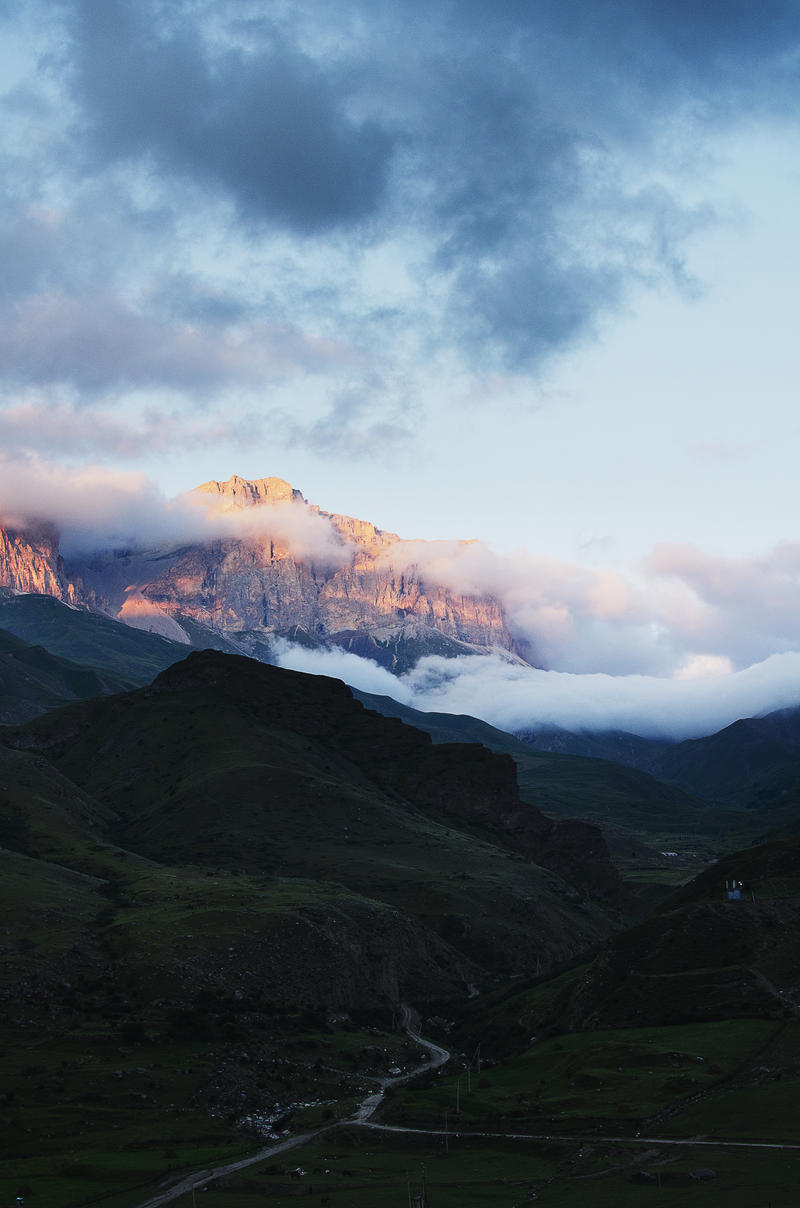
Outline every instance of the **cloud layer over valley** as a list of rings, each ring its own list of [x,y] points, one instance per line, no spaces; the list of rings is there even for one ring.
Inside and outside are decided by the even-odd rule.
[[[626,731],[647,737],[681,739],[708,735],[743,717],[757,716],[782,708],[800,705],[800,652],[776,655],[741,671],[692,680],[636,675],[579,674],[531,669],[515,665],[498,655],[446,659],[434,656],[423,658],[413,671],[398,679],[374,663],[343,651],[313,651],[288,643],[280,643],[277,662],[283,666],[308,673],[337,677],[365,692],[388,696],[421,711],[472,715],[509,732],[535,731],[539,728],[557,727],[573,731]]]

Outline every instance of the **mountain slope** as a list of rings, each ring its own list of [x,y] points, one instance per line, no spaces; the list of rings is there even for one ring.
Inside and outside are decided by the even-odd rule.
[[[595,828],[552,823],[519,799],[513,762],[480,746],[434,746],[423,733],[363,710],[343,684],[208,651],[162,672],[150,689],[57,711],[14,732],[14,746],[37,752],[119,818],[106,837],[160,863],[222,865],[255,874],[313,878],[345,884],[358,893],[379,897],[445,935],[472,961],[509,970],[531,960],[547,963],[562,958],[610,929],[627,901]]]
[[[775,711],[761,718],[742,719],[708,737],[681,742],[663,752],[650,763],[654,775],[684,786],[709,798],[764,812],[765,821],[772,815],[780,817],[781,812],[796,812],[800,803],[800,708]]]
[[[541,1030],[582,1031],[603,1028],[648,1028],[749,1018],[781,1020],[800,1016],[800,839],[789,839],[731,853],[676,892],[647,919],[609,938],[593,959],[555,977],[510,989],[495,1005],[493,1023],[486,1022],[493,1009],[489,1001],[467,1012],[475,1017],[468,1034],[484,1025],[506,1052]],[[726,886],[734,880],[743,884],[741,900],[729,900]]]
[[[40,646],[31,646],[6,630],[0,629],[0,724],[7,724],[26,720],[41,713],[72,701],[121,691],[130,684],[119,678],[53,655]]]
[[[660,781],[671,784],[710,803],[718,803],[729,808],[750,811],[750,829],[755,836],[783,827],[800,826],[800,708],[787,708],[760,717],[740,719],[712,735],[675,743],[652,740],[618,732],[580,733],[538,729],[534,733],[519,735],[537,749],[600,756],[646,773]]]
[[[735,808],[721,808],[637,769],[610,760],[538,749],[528,741],[495,728],[475,718],[415,710],[391,699],[354,690],[354,695],[370,708],[403,720],[430,734],[434,742],[481,742],[495,752],[508,754],[515,760],[521,797],[554,818],[587,820],[601,828],[618,867],[629,884],[660,898],[668,887],[688,878],[718,851],[740,846],[761,833],[749,814]],[[663,848],[680,850],[665,856]]]
[[[77,595],[75,585],[68,580],[59,551],[59,536],[54,524],[27,524],[24,528],[0,524],[0,585],[25,593],[47,594],[65,602],[73,602]]]
[[[52,655],[90,668],[102,676],[113,677],[119,688],[148,684],[158,672],[186,656],[188,647],[185,643],[172,641],[157,634],[136,629],[87,608],[70,606],[50,595],[14,592],[0,587],[0,628],[29,644],[42,647]],[[196,635],[203,649],[217,643],[229,649],[229,645],[206,631]]]
[[[435,747],[421,732],[364,710],[343,685],[207,650],[164,671],[150,688],[69,706],[1,733],[0,786],[0,1040],[4,1052],[3,1137],[14,1161],[0,1167],[3,1194],[17,1196],[23,1171],[41,1200],[72,1208],[185,1164],[220,1160],[231,1143],[348,1116],[390,1066],[418,1062],[415,1045],[391,1030],[397,1001],[461,1003],[489,975],[552,964],[608,934],[619,922],[618,885],[588,886],[544,866],[561,829],[519,802],[512,762],[477,745]],[[592,829],[582,835],[590,849],[602,844]]]

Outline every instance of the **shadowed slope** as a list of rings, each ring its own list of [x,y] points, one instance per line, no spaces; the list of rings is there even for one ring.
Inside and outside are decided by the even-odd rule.
[[[436,746],[421,732],[364,710],[341,682],[275,668],[208,650],[164,671],[149,689],[58,711],[15,732],[14,744],[38,752],[118,818],[106,837],[151,859],[176,864],[222,865],[255,874],[321,879],[385,901],[432,928],[471,961],[499,970],[562,959],[611,930],[627,902],[595,828],[556,825],[519,800],[513,761],[476,744]]]

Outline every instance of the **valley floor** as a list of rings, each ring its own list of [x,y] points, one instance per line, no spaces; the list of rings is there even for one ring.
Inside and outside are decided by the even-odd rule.
[[[236,1161],[193,1171],[145,1201],[133,1192],[98,1196],[93,1202],[108,1208],[197,1208],[253,1208],[267,1199],[278,1208],[301,1202],[341,1208],[375,1208],[376,1204],[406,1208],[426,1189],[425,1208],[519,1208],[536,1202],[562,1208],[619,1208],[619,1204],[701,1208],[722,1196],[728,1208],[790,1208],[800,1172],[800,1122],[792,1108],[800,1091],[800,1025],[799,1021],[733,1020],[725,1023],[567,1034],[536,1044],[515,1062],[467,1072],[457,1061],[445,1070],[448,1051],[421,1036],[407,1008],[403,1020],[414,1043],[428,1050],[432,1060],[402,1076],[386,1076],[347,1120],[290,1136]],[[548,1126],[531,1130],[524,1123],[535,1120]]]

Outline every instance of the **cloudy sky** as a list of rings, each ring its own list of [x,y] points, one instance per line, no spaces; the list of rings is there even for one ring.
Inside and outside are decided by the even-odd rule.
[[[798,528],[797,294],[800,277],[800,2],[711,0],[699,7],[672,0],[325,0],[0,0],[3,207],[0,219],[0,465],[6,489],[80,493],[137,511],[213,477],[281,475],[326,509],[360,516],[409,538],[477,537],[489,546],[467,573],[501,583],[517,623],[532,630],[553,669],[688,678],[736,671],[800,647],[800,534]]]

